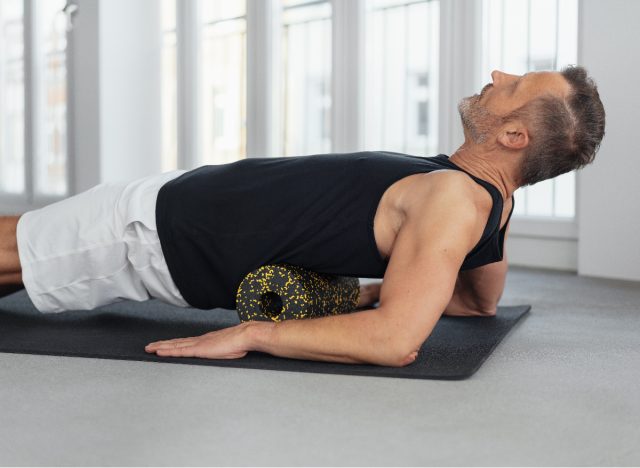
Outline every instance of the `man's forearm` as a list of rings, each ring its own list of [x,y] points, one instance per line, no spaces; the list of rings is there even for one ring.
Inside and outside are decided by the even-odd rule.
[[[250,349],[282,357],[311,360],[347,363],[365,363],[390,366],[404,366],[415,360],[416,354],[407,350],[402,341],[402,334],[405,327],[400,324],[392,325],[379,308],[359,311],[347,314],[310,319],[290,320],[279,322],[249,322]]]

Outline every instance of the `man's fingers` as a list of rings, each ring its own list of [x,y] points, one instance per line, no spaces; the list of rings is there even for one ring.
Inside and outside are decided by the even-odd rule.
[[[184,347],[165,348],[157,349],[156,352],[157,355],[167,357],[167,356],[176,357],[197,357],[196,352],[196,348],[193,346],[182,346]]]
[[[161,341],[148,344],[145,348],[145,350],[150,351],[154,351],[160,349],[165,349],[180,348],[194,345],[198,340],[194,338],[181,338],[179,339],[169,340],[165,341]]]

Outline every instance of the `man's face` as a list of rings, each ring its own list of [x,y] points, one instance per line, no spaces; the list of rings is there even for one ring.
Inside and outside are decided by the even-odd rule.
[[[480,93],[461,100],[458,107],[465,130],[474,142],[483,143],[494,130],[503,122],[502,118],[536,98],[545,94],[550,94],[562,97],[566,96],[570,90],[570,85],[559,72],[531,72],[521,76],[508,74],[496,70],[491,73],[492,82],[486,85]]]

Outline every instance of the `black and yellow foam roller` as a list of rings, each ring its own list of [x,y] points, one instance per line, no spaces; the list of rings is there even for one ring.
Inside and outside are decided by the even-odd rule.
[[[254,320],[275,321],[310,318],[351,312],[357,307],[360,291],[358,278],[340,276],[316,272],[294,265],[284,263],[262,266],[245,275],[238,288],[236,298],[236,306],[239,317],[242,322]]]

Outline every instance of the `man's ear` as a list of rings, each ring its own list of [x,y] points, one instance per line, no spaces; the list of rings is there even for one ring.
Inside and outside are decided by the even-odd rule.
[[[529,136],[527,128],[520,122],[513,122],[504,126],[498,136],[498,142],[507,148],[517,150],[526,148],[529,144]]]

